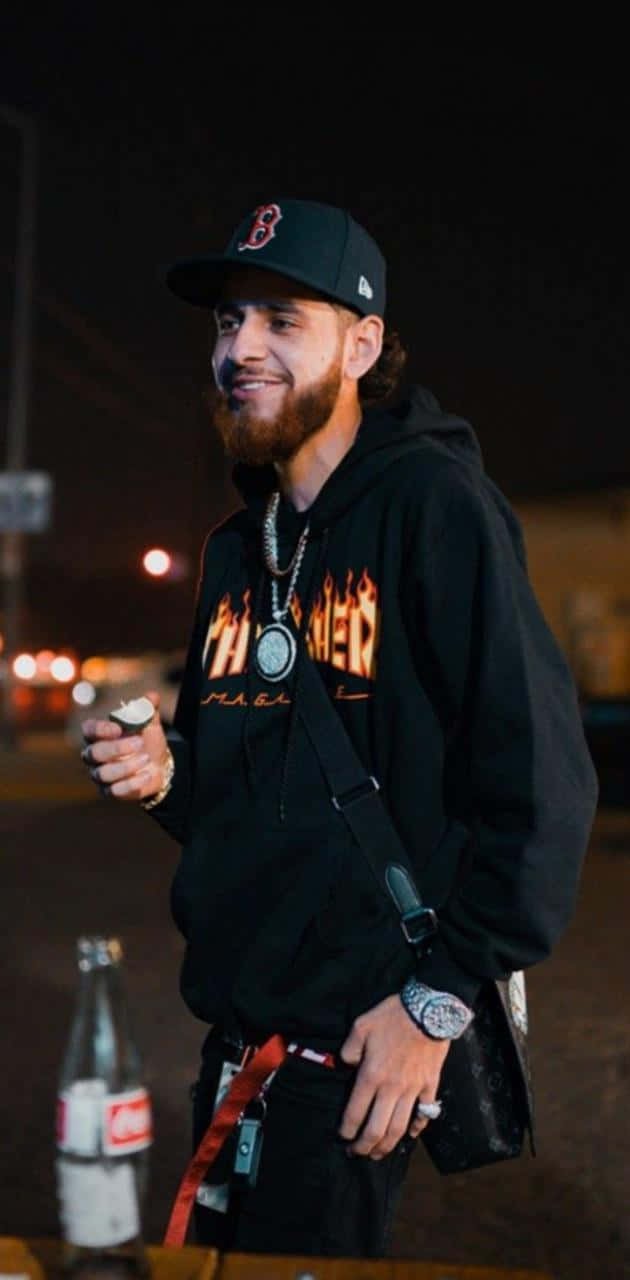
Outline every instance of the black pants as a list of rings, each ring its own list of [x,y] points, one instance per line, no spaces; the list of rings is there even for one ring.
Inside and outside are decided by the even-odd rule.
[[[224,1251],[351,1257],[382,1257],[388,1253],[395,1209],[416,1140],[404,1136],[392,1152],[380,1160],[346,1154],[349,1143],[338,1135],[339,1125],[356,1076],[356,1069],[340,1063],[332,1069],[306,1059],[289,1056],[279,1069],[268,1092],[261,1159],[255,1187],[232,1187],[227,1214],[195,1204],[195,1232],[197,1241]],[[206,1043],[201,1074],[194,1091],[193,1136],[195,1150],[210,1122],[222,1060],[236,1057],[219,1039]],[[210,1184],[226,1182],[233,1162],[236,1137],[230,1138],[206,1176]]]

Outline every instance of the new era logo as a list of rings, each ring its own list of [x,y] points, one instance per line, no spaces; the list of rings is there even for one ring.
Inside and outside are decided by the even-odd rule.
[[[362,296],[369,300],[370,300],[374,297],[373,290],[369,282],[362,274],[359,279],[358,288],[358,293]]]

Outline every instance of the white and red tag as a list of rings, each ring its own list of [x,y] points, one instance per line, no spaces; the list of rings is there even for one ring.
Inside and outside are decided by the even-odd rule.
[[[59,1095],[57,1102],[56,1142],[58,1150],[82,1156],[103,1154],[108,1156],[129,1155],[144,1149],[151,1144],[153,1136],[150,1098],[144,1087],[109,1095],[105,1091],[105,1082],[98,1080],[78,1081]]]
[[[335,1068],[335,1056],[329,1052],[316,1051],[307,1047],[301,1046],[294,1042],[290,1042],[287,1047],[288,1054],[310,1060],[330,1068]]]

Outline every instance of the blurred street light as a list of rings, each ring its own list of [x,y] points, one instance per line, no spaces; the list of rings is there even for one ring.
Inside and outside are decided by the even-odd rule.
[[[188,577],[190,572],[190,563],[188,557],[177,552],[171,553],[161,548],[152,548],[143,555],[142,565],[144,569],[151,577],[164,579],[170,581],[180,581]]]
[[[49,674],[52,663],[56,656],[53,650],[47,649],[42,649],[35,656],[37,670],[37,674],[41,676],[45,676]]]
[[[72,699],[80,706],[89,706],[95,700],[96,692],[94,685],[89,681],[85,680],[81,680],[72,688]]]
[[[76,665],[70,658],[64,655],[60,655],[53,660],[50,666],[50,673],[54,679],[61,683],[67,683],[76,677]]]
[[[161,548],[153,548],[145,553],[142,563],[146,572],[155,577],[162,577],[168,574],[171,567],[172,561],[170,554]]]
[[[96,684],[101,683],[107,678],[108,668],[107,660],[101,656],[90,656],[81,663],[81,675],[83,680]]]
[[[15,676],[20,679],[27,680],[31,679],[36,675],[37,666],[35,658],[30,654],[26,653],[22,653],[15,658],[12,664],[12,669]]]

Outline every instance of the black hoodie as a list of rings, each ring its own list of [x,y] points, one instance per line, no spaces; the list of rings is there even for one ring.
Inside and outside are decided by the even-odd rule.
[[[151,813],[184,847],[172,890],[173,915],[187,942],[181,985],[184,998],[197,1016],[211,1023],[234,1017],[258,1035],[277,1031],[334,1047],[342,1042],[355,1016],[398,988],[417,963],[331,800],[297,714],[301,663],[314,659],[368,773],[373,773],[413,863],[422,898],[439,911],[440,935],[418,969],[424,981],[472,1002],[482,981],[530,966],[545,957],[570,918],[599,793],[594,768],[586,746],[573,677],[531,590],[520,523],[504,495],[486,474],[477,437],[467,421],[442,413],[432,394],[416,387],[408,402],[389,412],[367,411],[354,444],[304,514],[282,498],[278,515],[280,563],[288,563],[306,520],[310,532],[290,619],[298,640],[298,662],[287,684],[264,683],[250,660],[253,638],[271,619],[269,577],[262,564],[261,524],[270,492],[278,486],[273,468],[236,467],[234,475],[246,503],[206,539],[189,654],[170,740],[177,766],[172,791]]]

